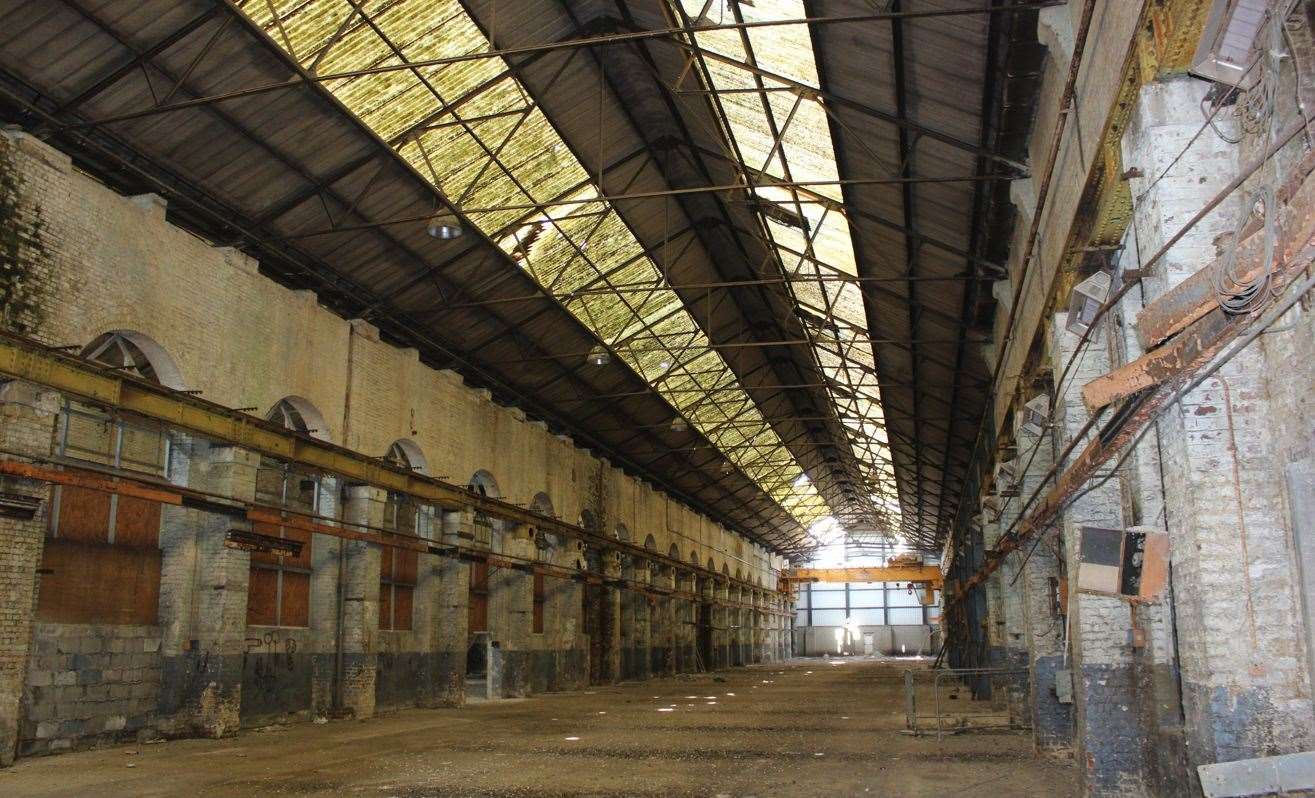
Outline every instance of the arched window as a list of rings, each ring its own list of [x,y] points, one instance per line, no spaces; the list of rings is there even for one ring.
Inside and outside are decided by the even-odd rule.
[[[551,560],[555,551],[559,551],[564,547],[565,541],[560,535],[542,530],[538,530],[535,541],[539,559],[546,561]],[[552,518],[556,517],[551,499],[545,492],[539,492],[533,498],[530,505],[530,510],[535,513]],[[535,578],[539,579],[538,585],[542,582],[542,573]]]
[[[494,551],[501,550],[501,524],[485,513],[476,510],[473,520],[477,542],[484,544]],[[498,499],[502,497],[498,484],[492,474],[485,470],[478,470],[471,478],[467,485],[467,489],[481,496]]]
[[[379,628],[382,631],[399,631],[413,629],[414,593],[418,579],[418,552],[412,549],[383,545],[380,560]],[[389,491],[385,501],[383,524],[384,529],[408,537],[432,538],[434,511],[430,505],[417,502],[411,495]],[[409,439],[400,439],[392,444],[384,458],[390,465],[419,473],[427,473],[427,461],[418,445]]]
[[[653,535],[650,534],[646,536],[644,543],[644,549],[651,551],[657,551],[657,546],[656,541]]]
[[[306,627],[309,623],[310,579],[312,567],[312,535],[296,525],[257,523],[252,528],[257,533],[296,542],[295,553],[254,550],[251,555],[246,624],[253,626]],[[319,510],[321,474],[311,469],[263,456],[257,471],[256,498],[258,503],[276,506],[298,513],[316,514]],[[276,403],[266,415],[267,420],[288,430],[322,439],[328,439],[328,428],[321,413],[309,401],[297,396],[288,396]],[[284,519],[294,518],[292,514],[284,513]]]
[[[586,530],[596,532],[601,531],[601,527],[595,514],[587,508],[581,511],[577,525]]]
[[[689,562],[693,565],[697,567],[700,565],[700,559],[697,551],[691,549],[689,556]]]
[[[72,486],[58,486],[53,490],[37,610],[38,619],[53,622],[153,625],[157,623],[161,561],[159,545],[161,506],[156,502]],[[92,406],[66,399],[59,422],[55,453],[63,458],[164,478],[168,476],[168,438],[161,428],[149,422],[112,417]],[[122,330],[103,334],[82,350],[82,357],[143,379],[177,389],[184,387],[176,364],[160,346],[144,334]]]
[[[614,531],[614,535],[617,540],[624,542],[630,542],[631,538],[628,528],[623,524],[618,523]]]
[[[413,496],[390,491],[386,499],[384,518],[384,528],[401,533],[431,539],[435,513],[432,506],[416,501]],[[410,439],[400,439],[391,445],[383,460],[400,469],[422,474],[428,474],[427,461],[421,449]]]
[[[82,357],[176,390],[181,390],[185,388],[180,371],[171,357],[154,340],[143,334],[128,330],[116,330],[100,335],[82,351]]]
[[[681,558],[679,550],[676,544],[672,543],[669,548],[668,553],[668,558],[675,560],[680,560]]]
[[[530,510],[538,514],[551,517],[555,517],[553,503],[547,493],[543,492],[538,492],[533,498],[530,505]]]
[[[429,475],[429,469],[427,460],[418,444],[408,438],[401,438],[394,442],[390,447],[384,459],[391,465],[423,475]]]
[[[491,473],[485,470],[481,469],[472,476],[467,486],[469,490],[490,498],[500,498],[501,496],[496,480]]]
[[[532,633],[540,634],[545,631],[545,619],[549,588],[548,577],[541,571],[536,570],[533,575]],[[539,558],[545,561],[551,561],[554,551],[560,550],[563,542],[560,536],[540,530],[536,537],[535,543]],[[556,517],[550,496],[544,492],[539,492],[533,498],[529,507],[532,512],[548,517]]]
[[[277,402],[266,415],[267,420],[289,430],[323,440],[330,440],[328,424],[316,407],[307,400],[298,396],[290,395]]]

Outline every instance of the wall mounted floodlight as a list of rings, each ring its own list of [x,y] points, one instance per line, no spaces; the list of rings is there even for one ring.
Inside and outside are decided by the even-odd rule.
[[[1034,397],[1027,402],[1020,413],[1019,424],[1018,428],[1020,433],[1034,437],[1040,437],[1049,421],[1050,401],[1048,394],[1043,393]]]
[[[1247,74],[1255,52],[1253,48],[1257,36],[1269,13],[1267,0],[1214,0],[1200,41],[1191,63],[1190,72],[1205,78],[1238,87],[1248,80]]]
[[[1010,497],[1018,495],[1018,467],[1017,460],[1002,460],[996,466],[994,473],[994,482],[996,489],[1000,495]]]
[[[1108,299],[1112,282],[1111,274],[1100,270],[1080,282],[1074,287],[1070,296],[1070,305],[1065,327],[1067,331],[1079,336],[1088,335],[1088,340],[1095,342],[1099,337],[1098,331],[1087,335],[1098,312]]]

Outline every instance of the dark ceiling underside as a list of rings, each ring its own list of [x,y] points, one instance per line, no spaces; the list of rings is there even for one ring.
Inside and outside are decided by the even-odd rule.
[[[206,0],[0,2],[0,96],[6,116],[73,154],[82,167],[125,192],[156,191],[170,198],[169,218],[217,243],[248,249],[271,278],[318,292],[322,303],[348,318],[367,318],[398,344],[416,347],[430,366],[451,369],[715,518],[778,551],[798,554],[809,546],[803,528],[695,431],[671,430],[672,408],[623,362],[588,368],[578,354],[595,345],[594,335],[488,239],[474,233],[450,243],[428,237],[423,224],[379,224],[433,213],[436,191],[384,140],[360,123],[231,4]],[[885,415],[906,537],[920,548],[935,549],[954,518],[990,374],[982,349],[994,311],[990,287],[1006,254],[1012,223],[1007,180],[847,185],[844,194]],[[809,26],[841,179],[1019,173],[1042,53],[1035,41],[1036,10]],[[705,192],[617,208],[646,251],[666,255],[670,280],[769,422],[831,506],[842,514],[858,484],[858,470],[815,363],[796,342],[805,336],[787,291],[765,279],[781,274],[750,205],[732,192]],[[687,66],[686,51],[665,38],[520,54],[508,63],[579,160],[611,196],[731,184],[742,171],[718,136],[715,102],[670,90]],[[526,0],[462,3],[498,49],[672,25],[659,0]],[[804,4],[811,17],[950,7],[950,3],[816,0]],[[332,236],[289,237],[330,227],[343,231]],[[278,91],[243,91],[292,80]],[[600,122],[608,145],[596,147]]]

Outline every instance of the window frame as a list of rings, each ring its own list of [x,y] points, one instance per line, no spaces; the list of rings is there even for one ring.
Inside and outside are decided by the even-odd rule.
[[[272,554],[273,560],[259,559],[254,552],[249,563],[249,571],[270,571],[275,572],[274,623],[253,622],[251,616],[250,589],[248,595],[247,627],[256,627],[291,629],[309,629],[311,625],[312,583],[314,570],[312,556],[313,534],[306,531],[304,539],[287,534],[290,527],[282,523],[274,525],[276,536],[283,539],[300,540],[304,549],[298,558],[306,561],[305,565],[289,564],[285,554]],[[274,470],[273,466],[283,473],[280,482],[280,492],[275,505],[285,509],[292,507],[317,515],[320,507],[323,475],[297,469],[290,464],[270,458],[262,458],[257,467],[256,500],[261,501],[259,470]],[[306,618],[304,624],[284,623],[287,574],[304,576],[306,581]],[[310,480],[311,505],[307,508],[298,508],[289,501],[289,483],[293,478]],[[288,514],[282,511],[280,520],[287,520]]]
[[[379,602],[380,610],[378,631],[399,632],[415,631],[415,596],[419,580],[419,552],[413,549],[381,545],[380,590]],[[386,532],[429,540],[432,534],[433,512],[429,505],[418,503],[406,494],[390,491],[386,494],[382,527]],[[399,595],[409,596],[411,611],[404,625],[399,625],[397,613]],[[410,580],[398,573],[405,572],[409,564]],[[410,518],[409,529],[403,527],[403,518]],[[384,567],[385,557],[389,567]]]
[[[536,570],[533,574],[532,591],[533,600],[532,609],[532,634],[545,634],[545,623],[547,596],[546,581],[546,575],[541,571]]]

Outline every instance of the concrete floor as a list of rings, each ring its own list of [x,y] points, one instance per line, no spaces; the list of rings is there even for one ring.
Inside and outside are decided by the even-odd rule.
[[[718,796],[943,796],[978,787],[993,797],[1074,794],[1073,763],[1034,759],[1026,733],[976,733],[949,737],[943,742],[903,735],[902,662],[799,660],[782,665],[760,666],[686,678],[670,678],[522,700],[475,703],[459,710],[410,710],[365,721],[304,724],[243,733],[234,738],[128,746],[25,760],[0,773],[0,796],[174,796],[325,795],[401,796],[472,795],[578,796],[583,795]],[[963,695],[954,704],[956,713],[973,711]]]

